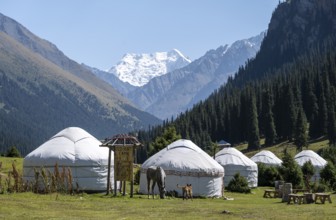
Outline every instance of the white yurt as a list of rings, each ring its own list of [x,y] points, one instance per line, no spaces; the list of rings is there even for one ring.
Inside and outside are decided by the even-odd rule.
[[[242,153],[238,150],[232,147],[226,147],[228,148],[223,148],[223,149],[216,153],[215,158],[216,161],[224,167],[225,171],[224,183],[226,187],[227,186],[236,173],[240,173],[240,175],[246,178],[248,182],[249,187],[257,187],[258,183],[258,168],[256,163],[247,157]]]
[[[259,152],[252,157],[251,156],[251,160],[255,162],[256,163],[262,163],[268,166],[281,166],[282,162],[282,160],[278,158],[275,154],[270,151],[266,150],[263,150]]]
[[[84,130],[77,127],[70,127],[61,131],[26,156],[23,163],[23,177],[25,181],[35,181],[35,169],[41,170],[43,168],[53,173],[57,162],[59,172],[63,171],[63,167],[67,170],[71,169],[72,179],[72,184],[75,190],[78,184],[79,189],[88,192],[92,192],[105,191],[107,187],[108,161],[108,148],[104,147],[100,147],[101,142]],[[113,166],[113,151],[111,152],[111,166]],[[113,167],[111,169],[111,182],[113,182]]]
[[[303,166],[305,162],[309,161],[310,160],[315,169],[315,174],[312,178],[311,180],[319,180],[320,178],[320,174],[319,174],[321,169],[324,168],[327,163],[327,161],[320,156],[318,154],[311,150],[304,150],[294,156],[295,161],[301,166]]]
[[[221,197],[222,193],[224,170],[222,166],[200,148],[191,141],[189,140],[181,139],[172,143],[148,159],[142,164],[140,178],[140,193],[147,194],[147,186],[146,171],[151,166],[159,166],[163,168],[166,174],[166,191],[169,192],[176,191],[180,197],[181,195],[181,189],[177,188],[177,183],[181,186],[188,184],[192,184],[193,192],[193,196],[216,197]],[[157,195],[158,191],[157,185],[154,191]]]

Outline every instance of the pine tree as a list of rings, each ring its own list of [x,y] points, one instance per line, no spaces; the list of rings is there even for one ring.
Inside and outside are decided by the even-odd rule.
[[[264,119],[263,122],[264,126],[265,144],[267,146],[274,145],[272,144],[276,143],[277,137],[274,120],[272,108],[272,100],[271,95],[269,91],[265,91],[263,97],[263,114]]]
[[[284,181],[292,183],[293,187],[300,188],[298,187],[302,186],[303,180],[303,174],[301,169],[297,162],[293,159],[295,158],[285,150],[284,155],[282,159],[283,162],[279,170],[280,173],[283,178]]]
[[[18,149],[14,146],[11,147],[7,150],[6,157],[21,157],[21,155]]]
[[[320,135],[324,135],[327,134],[328,120],[328,112],[325,95],[324,96],[324,92],[323,91],[320,95],[318,103],[319,107],[319,110],[317,126],[318,127],[320,132],[319,133]]]
[[[302,151],[303,146],[304,147],[308,147],[308,143],[307,122],[305,114],[303,110],[304,109],[300,109],[297,117],[295,130],[294,143],[297,147],[298,152],[299,151]]]
[[[171,143],[179,139],[181,139],[181,135],[176,133],[176,129],[174,126],[170,126],[165,129],[162,136],[157,137],[154,142],[150,144],[150,150],[149,154],[152,155],[169,145]]]
[[[287,136],[288,140],[292,140],[294,132],[296,119],[296,108],[295,104],[294,97],[292,90],[290,87],[291,86],[288,86],[286,91],[288,95],[286,98],[286,96],[283,98],[287,99],[288,102],[285,104],[287,104],[288,112],[288,119],[287,124],[288,122],[287,129]]]
[[[328,83],[327,92],[327,97],[328,103],[327,101],[328,115],[328,121],[327,132],[329,141],[329,145],[334,146],[336,145],[336,125],[335,106],[336,101],[335,99],[336,91],[335,93],[335,88],[331,86]],[[327,78],[326,80],[328,82],[329,82]]]
[[[247,123],[249,124],[248,129],[249,127],[248,134],[248,148],[249,150],[258,149],[260,148],[260,139],[259,132],[258,117],[256,105],[256,99],[254,93],[252,93],[248,105],[248,110],[247,115],[248,113],[248,119]]]
[[[312,109],[312,113],[310,118],[309,129],[309,136],[312,138],[318,138],[321,134],[321,129],[319,125],[319,110],[318,105],[314,105],[314,107]]]

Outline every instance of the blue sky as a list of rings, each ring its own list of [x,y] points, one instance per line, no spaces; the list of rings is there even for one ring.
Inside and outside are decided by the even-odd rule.
[[[53,43],[70,58],[78,62],[104,70],[108,69],[118,62],[125,53],[148,53],[168,51],[175,48],[193,60],[199,58],[211,49],[259,34],[263,30],[267,29],[272,13],[278,4],[279,0],[0,0],[0,12],[16,20],[38,36]]]

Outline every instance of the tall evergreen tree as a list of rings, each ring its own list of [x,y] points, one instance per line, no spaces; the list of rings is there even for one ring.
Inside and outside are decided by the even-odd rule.
[[[271,94],[268,90],[264,92],[263,97],[263,124],[265,139],[265,145],[268,146],[273,145],[275,142],[276,144],[277,136],[274,120],[272,108],[273,107],[272,102]]]
[[[248,149],[250,150],[259,149],[260,147],[260,141],[259,130],[258,117],[256,105],[256,100],[255,95],[256,94],[252,93],[248,104],[248,113],[247,111],[248,116],[248,120],[247,122],[249,126],[248,127]]]
[[[297,147],[298,152],[299,151],[302,151],[303,146],[304,147],[308,147],[308,141],[307,122],[305,114],[302,108],[301,108],[298,113],[295,130],[294,143]]]
[[[296,109],[294,97],[290,84],[286,89],[287,90],[286,92],[288,96],[284,96],[287,101],[286,106],[288,108],[287,117],[288,115],[287,126],[287,138],[290,140],[292,140],[294,132],[296,120]]]
[[[336,125],[335,106],[335,94],[336,96],[335,90],[334,88],[330,88],[330,95],[328,103],[328,134],[329,144],[332,146],[336,146]]]
[[[282,159],[283,162],[279,170],[282,177],[286,182],[291,182],[293,185],[293,187],[298,187],[302,186],[303,180],[303,174],[301,169],[297,162],[293,159],[295,158],[285,150],[284,155]]]
[[[312,138],[317,138],[323,134],[323,132],[321,132],[321,130],[319,118],[319,110],[320,110],[317,103],[313,105],[312,110],[311,116],[309,120],[309,136]]]

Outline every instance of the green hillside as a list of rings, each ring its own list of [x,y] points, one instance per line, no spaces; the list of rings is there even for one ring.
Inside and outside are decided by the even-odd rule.
[[[17,30],[21,30],[17,34],[13,33],[8,34],[0,24],[0,116],[1,120],[0,127],[0,154],[5,152],[10,146],[16,146],[20,151],[24,156],[64,128],[72,126],[81,127],[99,139],[105,138],[120,133],[127,133],[141,128],[145,128],[152,124],[156,124],[161,121],[153,116],[137,109],[110,86],[96,77],[90,72],[81,66],[63,55],[55,46],[37,37],[16,22],[0,14],[1,22],[9,22],[9,26],[15,26]]]

